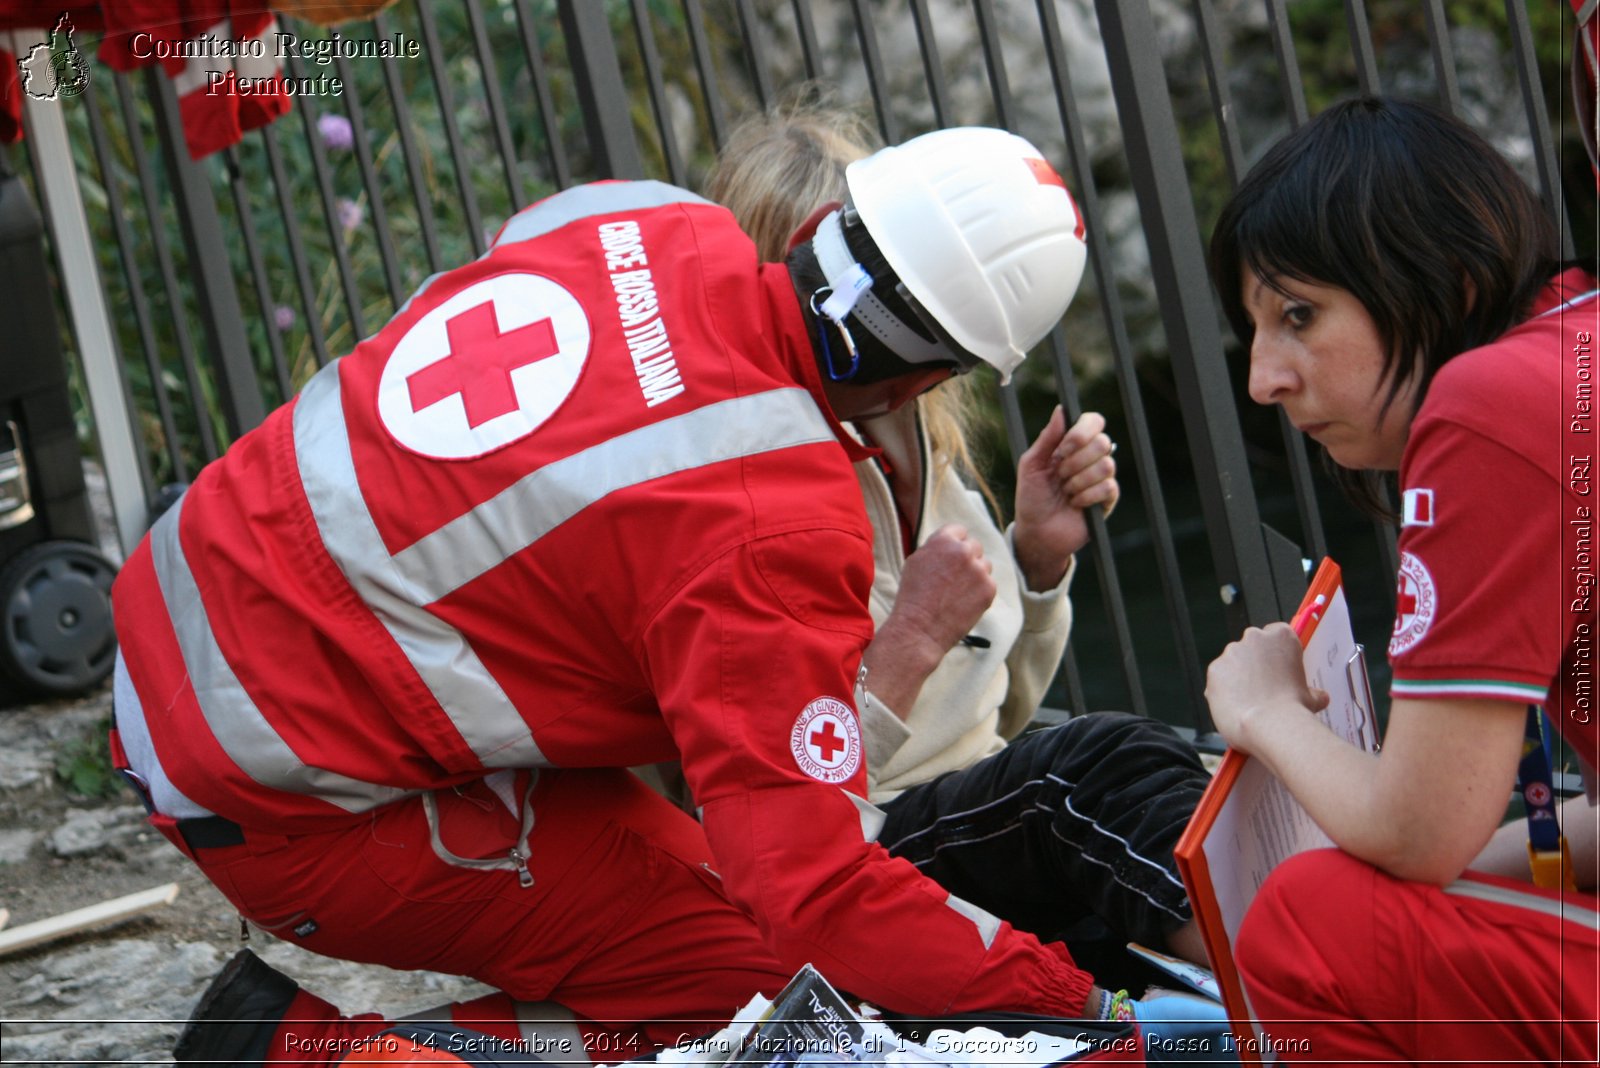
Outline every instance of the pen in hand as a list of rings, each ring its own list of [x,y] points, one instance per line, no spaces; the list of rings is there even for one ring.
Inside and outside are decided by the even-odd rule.
[[[969,634],[960,639],[959,644],[966,647],[981,649],[986,649],[991,646],[991,642],[987,639],[975,634]]]

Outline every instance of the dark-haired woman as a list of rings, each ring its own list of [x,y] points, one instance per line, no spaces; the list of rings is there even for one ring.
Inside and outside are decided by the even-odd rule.
[[[1595,1061],[1600,959],[1596,943],[1594,768],[1600,739],[1594,717],[1593,345],[1600,331],[1593,269],[1556,264],[1553,229],[1535,196],[1493,149],[1461,122],[1425,106],[1369,97],[1335,106],[1275,146],[1241,184],[1219,219],[1211,247],[1213,275],[1237,334],[1249,349],[1251,397],[1284,408],[1292,423],[1324,447],[1357,503],[1383,510],[1382,476],[1398,470],[1402,521],[1390,717],[1381,754],[1367,754],[1338,740],[1313,714],[1326,697],[1307,688],[1298,642],[1285,624],[1250,630],[1210,666],[1207,693],[1217,726],[1230,743],[1266,762],[1340,848],[1303,854],[1276,870],[1258,896],[1239,937],[1237,956],[1254,1011],[1289,1058],[1324,1061]],[[1531,883],[1524,825],[1496,834],[1518,773],[1531,706],[1541,706],[1578,755],[1590,793],[1560,806],[1579,890],[1542,890]]]

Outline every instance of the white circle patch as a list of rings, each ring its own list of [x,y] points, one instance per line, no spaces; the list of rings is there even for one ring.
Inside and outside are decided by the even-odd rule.
[[[378,411],[386,430],[405,448],[436,459],[463,459],[484,455],[533,433],[565,401],[577,383],[590,350],[591,330],[584,309],[568,290],[546,277],[527,273],[506,273],[480,281],[455,294],[422,316],[397,342],[383,370],[378,391]]]
[[[802,711],[791,733],[791,749],[798,767],[810,777],[829,783],[844,782],[855,775],[861,764],[862,744],[860,732],[854,711],[845,703],[833,698],[820,697],[810,702]]]
[[[1437,611],[1437,597],[1435,585],[1428,570],[1419,558],[1410,552],[1404,552],[1401,559],[1396,596],[1396,616],[1388,654],[1393,657],[1413,647],[1425,636]]]

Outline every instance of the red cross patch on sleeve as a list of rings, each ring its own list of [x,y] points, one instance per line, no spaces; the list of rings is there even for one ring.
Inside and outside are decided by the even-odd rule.
[[[854,712],[848,704],[830,697],[819,697],[807,704],[797,719],[791,734],[791,749],[798,767],[807,775],[820,781],[835,784],[847,781],[855,775],[861,764],[862,744],[859,726]]]
[[[1396,615],[1388,655],[1394,657],[1413,647],[1425,636],[1437,611],[1437,594],[1435,585],[1430,573],[1419,557],[1409,552],[1403,552],[1399,570],[1396,601]]]

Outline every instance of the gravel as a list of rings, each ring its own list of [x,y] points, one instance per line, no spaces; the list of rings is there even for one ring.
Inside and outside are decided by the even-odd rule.
[[[7,930],[171,882],[181,887],[174,902],[145,915],[0,957],[0,1062],[19,1065],[169,1063],[171,1045],[210,978],[241,944],[238,914],[185,857],[149,826],[130,791],[96,801],[71,794],[55,775],[56,758],[66,747],[102,737],[111,702],[108,689],[83,698],[0,710],[0,909],[10,910]],[[265,960],[307,988],[352,1012],[377,1011],[398,1016],[480,993],[486,988],[467,979],[342,962],[319,956],[252,928],[249,943]]]

